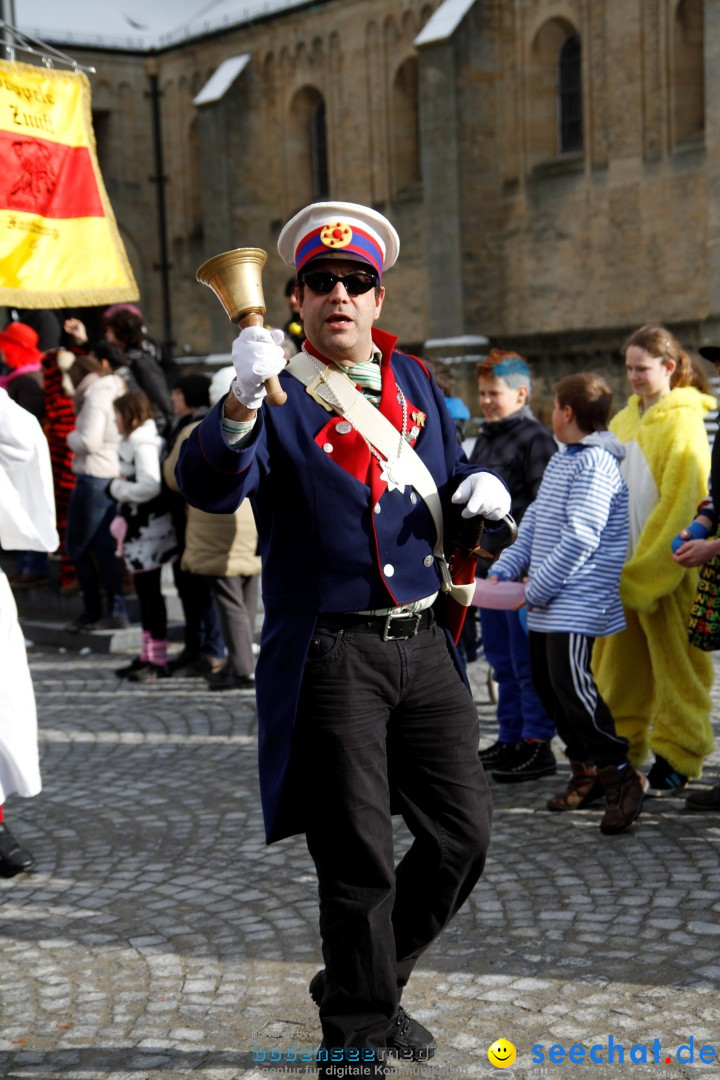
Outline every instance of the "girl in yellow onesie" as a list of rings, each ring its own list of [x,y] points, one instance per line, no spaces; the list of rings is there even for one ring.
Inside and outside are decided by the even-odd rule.
[[[629,740],[631,763],[640,765],[650,747],[656,757],[648,775],[651,795],[667,795],[685,788],[689,776],[700,776],[703,760],[712,748],[710,688],[714,677],[711,657],[688,644],[686,623],[696,588],[697,570],[681,566],[672,559],[671,541],[693,516],[707,489],[710,466],[710,448],[703,420],[704,413],[715,407],[715,400],[691,386],[692,363],[671,333],[661,326],[643,326],[625,344],[626,369],[633,392],[626,407],[613,418],[610,428],[628,449],[622,468],[630,494],[630,548],[619,586],[628,628],[594,644],[593,662],[597,686],[615,718],[617,732]]]

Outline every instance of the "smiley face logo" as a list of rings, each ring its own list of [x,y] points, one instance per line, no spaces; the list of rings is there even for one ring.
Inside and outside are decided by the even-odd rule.
[[[498,1068],[505,1068],[513,1064],[516,1058],[516,1048],[512,1043],[502,1038],[495,1041],[488,1049],[488,1058],[491,1064]]]

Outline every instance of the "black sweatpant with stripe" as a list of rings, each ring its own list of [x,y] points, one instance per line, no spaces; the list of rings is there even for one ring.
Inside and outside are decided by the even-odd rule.
[[[591,655],[594,638],[575,633],[544,633],[530,630],[529,641],[532,680],[537,694],[548,713],[555,723],[559,735],[566,745],[566,754],[570,760],[593,763],[599,767],[623,764],[627,759],[628,741],[616,733],[613,717],[607,705],[599,693],[591,669]]]

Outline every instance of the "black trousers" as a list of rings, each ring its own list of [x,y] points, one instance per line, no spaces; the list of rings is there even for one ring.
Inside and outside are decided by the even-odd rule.
[[[305,669],[296,734],[296,749],[301,758],[307,803],[307,843],[317,871],[320,907],[320,928],[326,972],[326,990],[319,1010],[326,1047],[385,1048],[388,1024],[417,959],[465,901],[483,870],[490,832],[492,798],[477,754],[478,724],[476,708],[453,663],[443,631],[433,624],[407,640],[383,641],[381,635],[334,628],[332,616],[318,622]],[[414,838],[411,848],[395,867],[391,805],[401,814]]]
[[[133,579],[140,609],[141,623],[142,629],[149,632],[154,640],[162,641],[167,639],[167,613],[165,601],[161,587],[161,566],[154,569],[134,573]]]
[[[591,657],[594,638],[574,633],[544,633],[529,631],[529,642],[532,679],[537,694],[549,715],[554,720],[559,735],[565,744],[568,759],[580,762],[591,762],[600,767],[622,764],[627,758],[628,741],[616,733],[612,714],[597,688],[591,669]]]
[[[195,658],[204,657],[222,658],[225,654],[225,643],[219,617],[206,576],[181,569],[179,558],[172,565],[174,581],[181,601],[185,623],[184,634],[184,649]]]

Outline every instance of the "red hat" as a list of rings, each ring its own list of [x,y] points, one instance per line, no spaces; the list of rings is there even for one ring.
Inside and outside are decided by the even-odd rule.
[[[0,351],[4,356],[6,363],[12,368],[17,368],[40,361],[44,354],[37,346],[39,338],[38,333],[30,326],[21,322],[11,322],[0,334]]]

